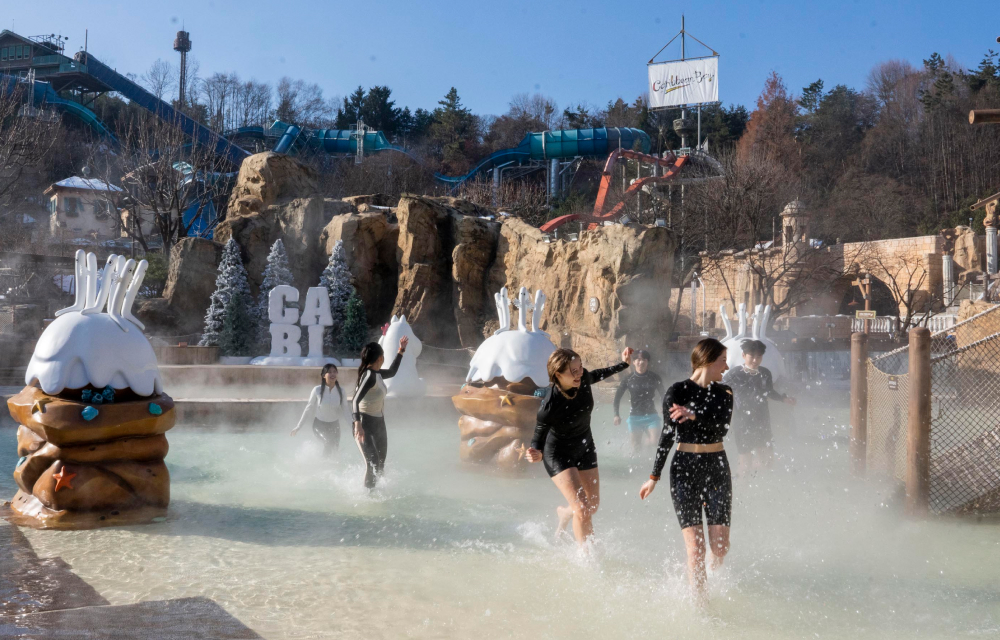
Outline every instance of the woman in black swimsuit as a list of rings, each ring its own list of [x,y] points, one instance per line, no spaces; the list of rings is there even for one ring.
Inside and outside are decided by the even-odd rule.
[[[632,349],[626,348],[622,354],[623,362],[608,368],[591,371],[585,370],[578,354],[568,349],[557,349],[548,359],[547,368],[551,384],[539,408],[535,432],[526,456],[531,464],[542,460],[548,473],[569,504],[557,508],[559,523],[557,534],[563,531],[572,517],[575,540],[582,545],[593,533],[591,520],[599,505],[600,497],[596,450],[590,425],[591,414],[594,404],[591,385],[630,367]]]
[[[720,383],[727,368],[725,347],[717,340],[709,338],[700,341],[691,354],[693,373],[689,379],[674,384],[668,389],[663,401],[664,424],[652,473],[640,490],[640,498],[645,499],[655,488],[670,450],[676,441],[678,447],[670,468],[671,494],[686,546],[689,578],[696,600],[703,605],[706,600],[705,536],[702,513],[704,508],[712,557],[712,569],[720,568],[729,549],[729,536],[732,502],[732,485],[730,469],[722,441],[728,431],[733,409],[733,394],[730,388]]]

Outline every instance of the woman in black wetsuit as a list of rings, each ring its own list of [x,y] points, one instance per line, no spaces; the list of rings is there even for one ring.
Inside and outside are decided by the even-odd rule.
[[[732,483],[730,469],[722,441],[728,431],[733,409],[733,391],[720,382],[727,369],[725,347],[717,340],[708,337],[697,344],[691,355],[693,373],[689,379],[673,384],[667,391],[663,401],[664,424],[652,473],[640,490],[640,498],[645,499],[655,488],[670,450],[676,441],[677,447],[670,469],[671,494],[686,546],[688,561],[688,576],[697,601],[702,605],[706,598],[705,537],[702,512],[704,508],[712,557],[712,569],[720,568],[729,549],[729,536],[732,502]]]
[[[608,368],[591,371],[585,370],[578,354],[568,349],[557,349],[548,360],[547,369],[551,383],[541,403],[537,416],[537,425],[526,457],[531,464],[543,460],[546,471],[569,504],[557,508],[559,523],[557,534],[563,531],[572,517],[575,539],[582,545],[592,534],[592,516],[598,509],[600,497],[596,450],[590,424],[591,413],[594,406],[591,385],[628,368],[631,360],[632,349],[626,348],[622,354],[623,362]]]
[[[353,427],[356,442],[365,460],[366,468],[364,483],[366,488],[371,489],[375,486],[377,477],[382,474],[387,451],[387,437],[383,409],[387,390],[382,378],[391,378],[396,374],[409,340],[404,335],[399,342],[399,349],[389,369],[380,369],[385,360],[383,350],[377,342],[369,343],[362,349],[356,389],[352,403]]]

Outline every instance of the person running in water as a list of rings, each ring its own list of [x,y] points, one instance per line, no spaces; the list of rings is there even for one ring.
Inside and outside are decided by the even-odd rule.
[[[383,410],[387,390],[383,379],[393,377],[397,371],[408,343],[408,337],[404,336],[399,340],[399,349],[389,369],[380,369],[385,360],[382,347],[376,342],[369,343],[362,349],[356,391],[352,402],[353,426],[355,440],[365,460],[366,470],[364,481],[365,487],[371,489],[375,487],[377,477],[382,474],[387,451],[387,436]]]
[[[599,507],[600,495],[597,455],[590,423],[594,403],[591,385],[628,368],[633,350],[627,347],[622,353],[623,362],[610,367],[593,371],[584,370],[579,354],[569,349],[557,349],[549,358],[547,367],[550,383],[537,414],[537,425],[530,445],[525,454],[530,463],[543,461],[545,469],[568,504],[557,508],[559,523],[556,534],[560,534],[572,518],[575,539],[582,546],[593,533],[592,517]]]
[[[772,434],[768,401],[773,400],[795,406],[796,399],[774,390],[771,370],[760,365],[767,346],[759,340],[745,340],[741,343],[744,365],[738,366],[726,373],[722,381],[733,389],[735,396],[735,405],[732,427],[739,458],[737,473],[741,476],[751,468],[756,468],[760,465],[770,469],[773,459]]]
[[[340,421],[345,418],[347,413],[346,400],[338,380],[338,368],[332,362],[324,365],[321,371],[320,385],[313,388],[307,404],[297,425],[291,432],[290,436],[295,436],[302,427],[311,423],[314,434],[324,443],[323,456],[327,458],[339,449],[341,430]]]
[[[732,501],[732,486],[730,469],[722,441],[728,430],[733,408],[732,389],[720,383],[726,370],[726,347],[717,340],[708,337],[697,344],[691,355],[693,373],[689,379],[671,385],[663,400],[664,425],[650,478],[642,486],[639,493],[641,499],[648,497],[656,486],[670,450],[676,441],[678,447],[670,468],[670,486],[674,509],[679,521],[687,552],[689,580],[697,603],[702,606],[706,601],[705,533],[703,529],[703,508],[707,522],[713,569],[720,568],[730,547],[729,541]]]
[[[632,362],[635,372],[621,381],[614,397],[614,425],[620,425],[621,421],[619,413],[621,400],[627,391],[630,395],[630,413],[627,419],[628,429],[633,453],[637,453],[645,440],[650,444],[656,443],[656,433],[661,424],[655,408],[657,399],[663,391],[663,384],[659,375],[648,370],[650,357],[648,351],[640,349],[634,353]]]

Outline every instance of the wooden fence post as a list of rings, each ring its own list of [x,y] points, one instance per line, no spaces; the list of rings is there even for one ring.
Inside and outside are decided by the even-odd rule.
[[[931,340],[930,331],[923,327],[911,327],[909,333],[909,389],[907,437],[907,461],[905,479],[906,491],[905,508],[907,515],[920,516],[928,514],[929,504],[929,481],[931,409],[932,409],[930,352]]]
[[[850,422],[851,427],[849,448],[852,461],[852,468],[855,475],[864,476],[866,472],[866,456],[868,427],[867,423],[868,411],[868,334],[860,332],[854,332],[851,339],[851,360],[850,389],[851,399]]]

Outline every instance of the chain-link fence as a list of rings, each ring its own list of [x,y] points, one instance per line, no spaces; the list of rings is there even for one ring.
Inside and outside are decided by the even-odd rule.
[[[929,508],[936,513],[979,513],[1000,511],[1000,306],[995,306],[944,331],[932,333],[930,349],[931,405]],[[867,362],[867,384],[868,392],[866,461],[868,469],[904,482],[906,476],[909,397],[909,346],[873,356]]]

